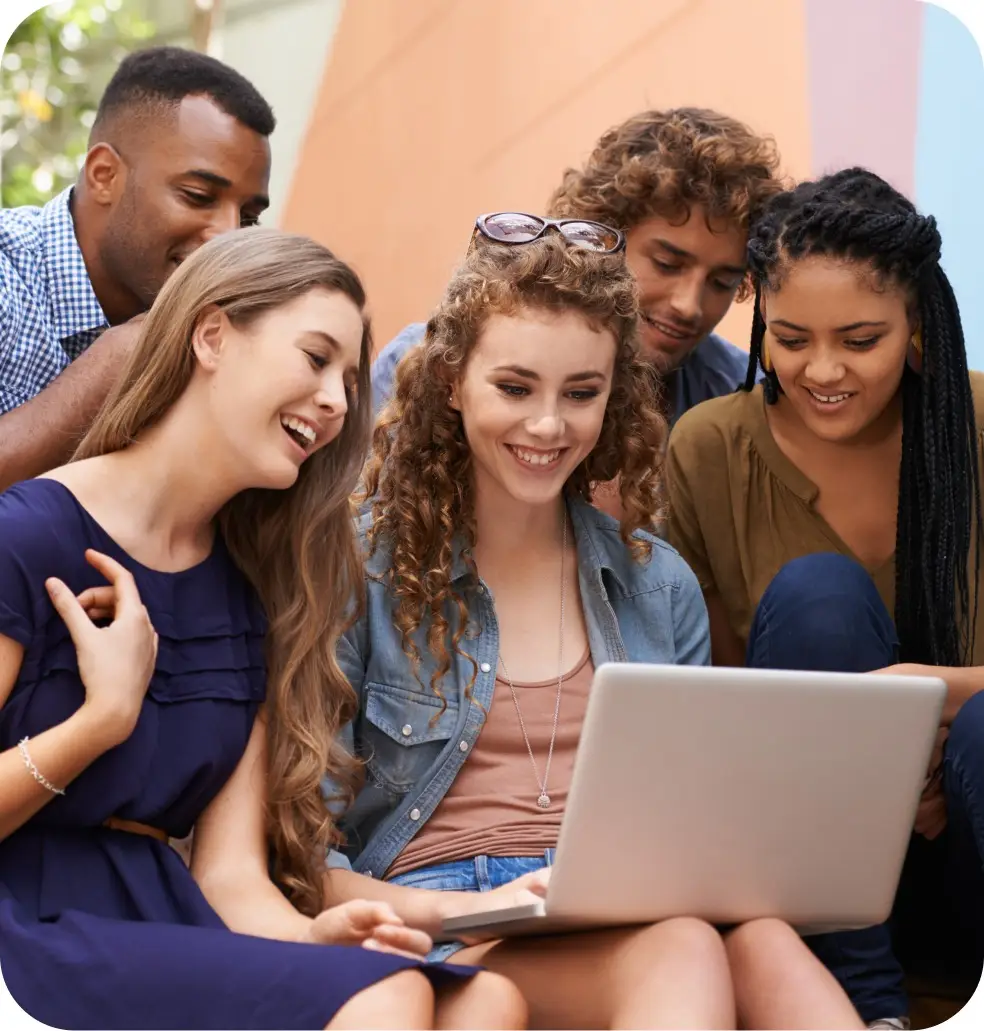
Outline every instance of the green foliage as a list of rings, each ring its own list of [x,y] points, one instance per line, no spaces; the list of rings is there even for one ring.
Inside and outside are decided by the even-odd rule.
[[[14,32],[6,46],[0,66],[0,201],[3,207],[43,203],[76,179],[87,148],[88,135],[102,91],[117,64],[130,51],[146,44],[154,35],[154,27],[120,0],[77,0],[49,5],[28,16]]]

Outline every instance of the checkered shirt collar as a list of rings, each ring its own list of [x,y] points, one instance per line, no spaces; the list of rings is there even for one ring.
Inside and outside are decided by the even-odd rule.
[[[59,339],[64,340],[106,326],[107,320],[93,290],[75,232],[70,206],[72,188],[68,188],[54,198],[43,207],[41,216],[43,276],[47,283],[51,309],[52,324]]]

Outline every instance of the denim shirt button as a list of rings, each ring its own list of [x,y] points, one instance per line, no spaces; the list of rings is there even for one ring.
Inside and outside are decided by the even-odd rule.
[[[467,752],[469,748],[468,741],[463,740],[459,742],[458,748],[462,752]]]
[[[365,870],[365,875],[370,878],[374,876],[372,871],[371,870],[367,870],[366,872]]]
[[[484,673],[489,673],[491,670],[491,665],[487,662],[483,662],[480,666],[481,671]]]
[[[401,732],[403,736],[408,737],[412,735],[412,729],[411,725],[407,724],[402,727]]]
[[[413,808],[409,814],[409,818],[413,821],[418,821],[420,818],[420,810],[417,808]]]

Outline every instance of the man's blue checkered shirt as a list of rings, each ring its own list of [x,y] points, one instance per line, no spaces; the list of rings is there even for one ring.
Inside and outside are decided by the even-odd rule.
[[[92,288],[75,234],[69,204],[71,192],[69,188],[42,207],[23,207],[0,210],[0,414],[28,401],[50,384],[53,379],[92,343],[108,323]]]

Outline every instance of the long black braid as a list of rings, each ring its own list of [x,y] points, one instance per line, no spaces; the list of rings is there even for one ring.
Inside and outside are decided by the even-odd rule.
[[[773,405],[782,391],[775,373],[761,365],[765,327],[759,309],[762,287],[777,288],[788,265],[805,256],[823,255],[865,263],[884,279],[909,291],[917,308],[923,350],[921,374],[907,366],[902,378],[903,432],[896,546],[896,591],[895,618],[903,661],[953,667],[971,663],[980,567],[981,511],[977,431],[963,335],[956,298],[940,264],[941,238],[934,218],[921,216],[910,201],[873,173],[854,167],[799,186],[774,198],[751,232],[748,254],[756,291],[749,366],[743,389],[752,390],[760,367],[763,371],[766,400]],[[974,564],[973,585],[967,583],[971,556]]]

